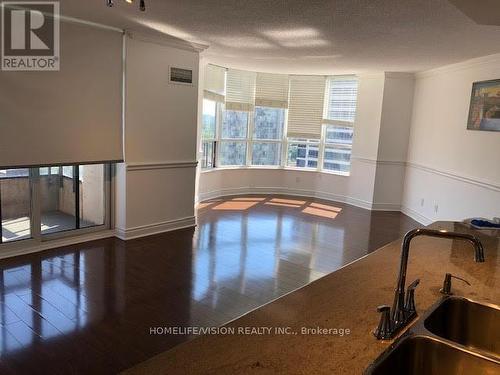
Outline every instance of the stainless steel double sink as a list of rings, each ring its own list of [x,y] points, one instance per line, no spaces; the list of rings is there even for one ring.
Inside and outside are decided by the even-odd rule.
[[[448,296],[444,298],[435,305],[401,337],[397,340],[366,369],[365,374],[376,375],[384,374],[427,375],[449,375],[500,374],[500,307],[495,305],[477,302],[461,297]]]

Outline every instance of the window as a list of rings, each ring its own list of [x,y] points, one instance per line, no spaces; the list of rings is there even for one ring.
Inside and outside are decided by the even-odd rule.
[[[276,166],[280,165],[281,155],[281,144],[283,135],[283,131],[285,119],[285,109],[266,107],[256,107],[254,117],[252,152],[251,164],[262,166]]]
[[[221,138],[219,150],[219,166],[240,166],[246,164],[247,136],[248,132],[248,125],[249,113],[245,111],[227,110],[223,112],[223,117],[221,133]]]
[[[280,164],[280,157],[281,147],[280,143],[276,142],[273,143],[267,142],[252,143],[252,165],[259,165],[276,166]]]
[[[215,139],[216,131],[216,124],[217,102],[205,99],[203,101],[203,117],[202,122],[203,126],[202,133],[202,138],[205,140],[211,140]]]
[[[327,119],[332,120],[341,121],[354,122],[355,118],[357,102],[358,80],[354,77],[345,76],[347,77],[330,77],[328,85],[328,96]]]
[[[39,168],[40,176],[39,181],[41,193],[41,216],[40,229],[42,235],[55,233],[78,229],[105,225],[105,165],[101,164],[93,165],[67,166],[58,167]],[[50,169],[50,174],[43,173]]]
[[[77,228],[76,215],[76,186],[77,176],[75,171],[76,167],[70,166],[64,166],[59,168],[59,173],[45,176],[40,176],[39,182],[42,194],[41,205],[41,231],[42,235],[76,229]]]
[[[325,145],[325,149],[323,169],[330,171],[349,173],[350,169],[350,165],[351,149],[338,146],[333,146]]]
[[[288,140],[288,154],[287,165],[291,167],[300,168],[317,168],[318,162],[320,143],[318,140],[304,139],[292,139],[294,138]]]
[[[223,118],[221,138],[224,139],[247,139],[248,117],[248,112],[242,111],[227,110],[223,112]]]
[[[328,171],[344,174],[350,173],[350,166],[353,135],[353,128],[356,112],[357,100],[358,82],[355,77],[330,77],[328,84],[328,96],[327,101],[328,105],[324,128],[323,141],[324,145],[322,169]]]
[[[284,123],[285,117],[285,109],[263,107],[255,107],[255,116],[253,136],[254,139],[263,140],[281,140],[283,132]]]
[[[329,125],[331,126],[326,126],[325,137],[325,143],[337,143],[341,144],[352,145],[353,135],[353,128],[351,127]]]
[[[79,191],[80,195],[79,214],[79,224],[80,228],[85,228],[104,225],[106,216],[105,201],[105,165],[101,164],[96,164],[92,165],[79,165],[79,182],[80,186]]]
[[[32,239],[40,241],[43,236],[74,230],[95,228],[103,228],[109,221],[109,164],[96,164],[94,165],[58,166],[24,169],[0,170],[0,211],[2,235],[0,243],[4,243],[28,239]]]
[[[203,102],[202,129],[202,154],[201,169],[210,169],[215,167],[216,143],[217,127],[217,123],[219,104],[213,100],[204,99]]]
[[[216,164],[215,165],[216,147],[216,142],[214,141],[203,141],[202,144],[202,155],[201,168],[204,169],[210,169],[215,168]]]
[[[224,141],[220,143],[219,160],[219,164],[222,166],[241,166],[246,164],[246,142],[230,142]]]

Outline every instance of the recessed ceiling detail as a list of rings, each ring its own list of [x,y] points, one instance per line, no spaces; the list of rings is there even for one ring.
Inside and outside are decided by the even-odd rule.
[[[478,24],[483,25],[500,25],[500,2],[497,0],[476,0],[472,1],[468,0],[448,0],[468,17]]]

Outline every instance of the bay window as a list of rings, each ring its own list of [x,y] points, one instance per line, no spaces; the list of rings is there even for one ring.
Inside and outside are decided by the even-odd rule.
[[[201,167],[205,170],[220,167],[276,167],[312,170],[346,175],[350,173],[353,133],[357,102],[358,82],[356,76],[290,76],[281,74],[257,73],[227,69],[225,85],[222,68],[212,66],[208,69],[209,77],[219,77],[208,82],[217,81],[218,95],[212,94],[217,90],[209,85],[205,89],[205,94],[203,102],[202,141],[201,149],[202,155]],[[218,74],[212,74],[210,69],[216,70]]]

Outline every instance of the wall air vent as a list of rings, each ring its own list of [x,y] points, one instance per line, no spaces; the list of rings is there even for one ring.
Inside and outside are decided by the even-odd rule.
[[[170,67],[169,82],[171,83],[192,85],[193,83],[193,73],[192,69],[186,69],[174,67]]]

